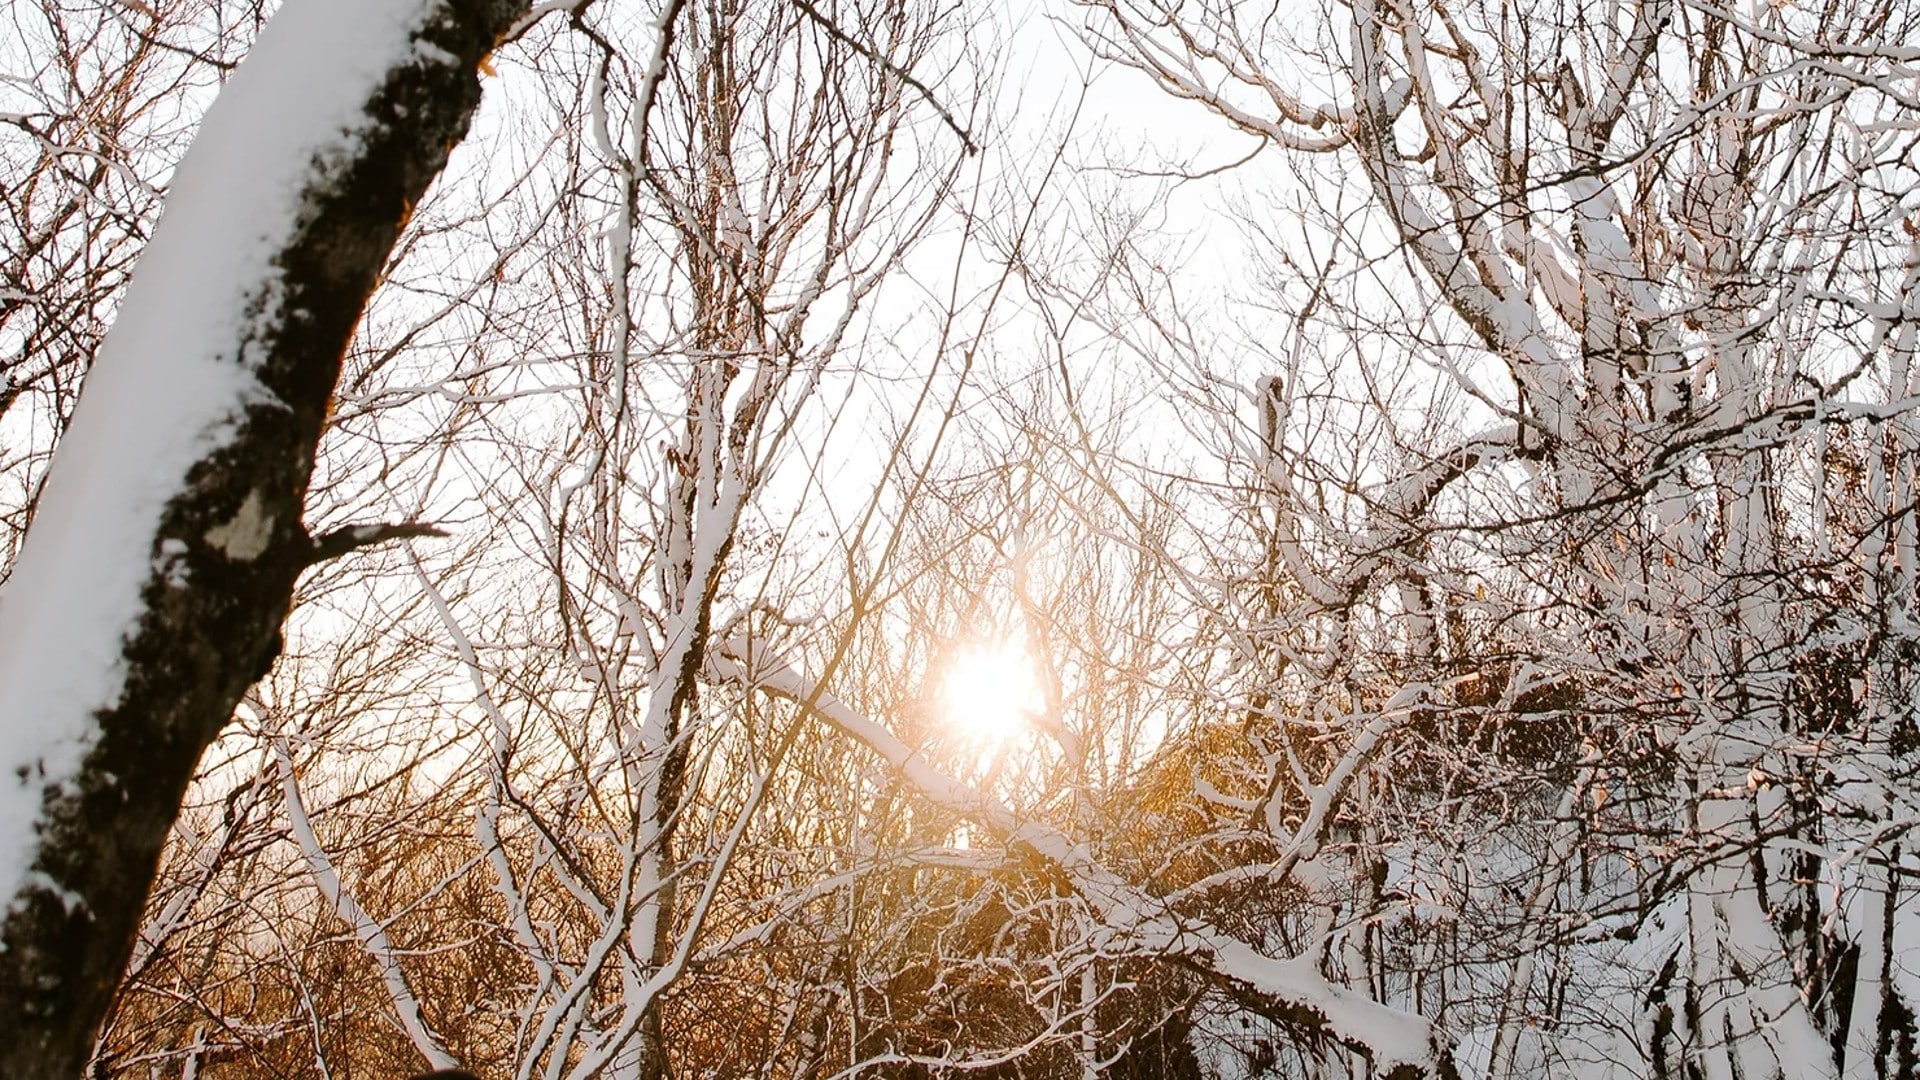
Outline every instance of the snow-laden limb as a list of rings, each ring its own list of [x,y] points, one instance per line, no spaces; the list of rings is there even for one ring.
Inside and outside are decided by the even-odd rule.
[[[529,1000],[536,1002],[555,986],[576,982],[580,973],[555,954],[536,929],[526,893],[501,834],[501,820],[510,790],[508,775],[513,727],[489,688],[474,644],[454,615],[447,598],[416,557],[411,561],[418,581],[450,641],[473,690],[475,700],[488,719],[489,777],[487,791],[474,813],[474,838],[494,877],[494,890],[504,907],[505,922],[522,957],[534,968],[537,989]],[[529,1003],[518,1016],[519,1037],[525,1039],[534,1022],[535,1006]],[[564,878],[571,877],[565,861],[541,858],[537,865]],[[569,880],[567,886],[575,897],[597,904],[590,891]]]
[[[993,831],[1015,852],[1030,852],[1066,880],[1102,920],[1104,931],[1135,952],[1186,965],[1204,974],[1250,1008],[1279,1021],[1345,1045],[1368,1058],[1379,1075],[1405,1078],[1456,1075],[1444,1035],[1422,1017],[1381,1004],[1330,982],[1318,972],[1312,955],[1276,960],[1203,921],[1176,917],[1159,901],[1096,861],[1085,845],[1040,822],[1022,819],[996,798],[941,772],[883,725],[846,704],[763,645],[740,636],[708,655],[708,667],[717,678],[793,701],[808,709],[812,715],[876,753],[928,799]]]
[[[170,199],[89,376],[0,605],[0,902],[0,1009],[17,1037],[0,1046],[0,1075],[76,1076],[127,953],[159,850],[198,755],[274,657],[294,580],[314,550],[300,519],[314,451],[346,342],[401,226],[463,132],[479,95],[476,64],[526,4],[509,0],[293,0],[282,8],[219,97],[172,181]]]
[[[1754,862],[1748,851],[1754,808],[1750,798],[1703,799],[1695,814],[1701,837],[1731,840],[1735,855],[1714,860],[1689,877],[1686,912],[1698,1029],[1716,1040],[1697,1056],[1702,1074],[1715,1078],[1779,1075],[1817,1080],[1838,1075],[1830,1044],[1813,1022],[1791,966],[1791,954],[1771,913],[1764,907],[1752,875]]]
[[[400,955],[382,924],[371,916],[344,885],[320,842],[308,816],[286,737],[278,737],[272,745],[281,781],[284,809],[290,831],[301,850],[313,882],[335,914],[346,923],[376,967],[409,1039],[435,1069],[455,1068],[458,1064],[422,1016],[419,1002],[400,964]]]
[[[13,896],[29,869],[42,790],[70,783],[92,738],[93,712],[116,703],[128,676],[120,646],[148,606],[142,595],[154,561],[186,556],[185,542],[156,544],[167,502],[198,462],[231,444],[249,407],[272,399],[252,369],[262,358],[246,354],[269,322],[286,318],[279,251],[296,231],[314,158],[344,152],[365,117],[366,89],[410,48],[407,5],[361,4],[370,10],[329,18],[319,5],[292,5],[210,113],[200,140],[177,172],[163,224],[148,247],[55,465],[32,532],[0,605],[0,707],[9,727],[3,763],[23,781],[0,786],[0,893]],[[260,497],[248,493],[233,513],[202,536],[234,561],[255,561],[280,525]],[[344,91],[283,94],[268,78],[342,87]],[[301,28],[306,46],[285,49],[289,22]],[[352,61],[341,71],[335,52]]]

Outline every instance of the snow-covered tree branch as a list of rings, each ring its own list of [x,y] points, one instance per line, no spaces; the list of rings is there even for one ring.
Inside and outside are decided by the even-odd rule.
[[[23,42],[0,40],[0,765],[0,880],[10,892],[0,1016],[77,1017],[56,1069],[118,1075],[394,1075],[454,1063],[490,1080],[893,1077],[1894,1078],[1920,1070],[1914,830],[1920,823],[1920,479],[1919,4],[1375,0],[1257,8],[1230,0],[1047,0],[1036,7],[911,0],[572,0],[519,4],[288,0],[249,55],[273,4],[0,2]],[[13,1039],[0,1069],[37,1068],[53,1043]],[[158,853],[158,883],[137,923],[131,905]],[[489,110],[461,139],[479,71]]]
[[[0,600],[0,708],[6,781],[0,785],[1,1015],[9,1018],[0,1071],[19,1076],[77,1076],[129,951],[160,848],[201,752],[226,724],[242,693],[273,664],[295,578],[311,561],[312,543],[303,524],[308,475],[346,342],[402,225],[466,128],[479,96],[477,66],[525,4],[503,2],[294,2],[282,9],[220,95],[172,180],[164,218],[143,253],[58,451],[23,548]]]

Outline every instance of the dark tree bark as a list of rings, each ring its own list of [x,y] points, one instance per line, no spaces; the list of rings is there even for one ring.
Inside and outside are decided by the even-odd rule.
[[[226,724],[244,691],[264,674],[281,649],[280,631],[297,575],[316,558],[353,545],[316,542],[302,526],[303,503],[317,443],[348,339],[408,213],[464,134],[480,97],[477,65],[528,8],[527,0],[414,0],[426,14],[407,60],[387,72],[363,107],[370,122],[345,157],[307,163],[298,226],[274,254],[280,315],[254,320],[236,345],[267,394],[245,408],[230,436],[200,459],[166,500],[136,627],[119,633],[124,685],[115,704],[92,713],[96,725],[77,775],[48,785],[39,809],[32,867],[12,895],[0,897],[0,1075],[15,1080],[79,1076],[132,944],[161,847],[202,751]],[[87,499],[85,473],[67,477],[69,502]],[[232,541],[241,523],[258,526],[243,551]],[[0,741],[11,719],[0,716]]]

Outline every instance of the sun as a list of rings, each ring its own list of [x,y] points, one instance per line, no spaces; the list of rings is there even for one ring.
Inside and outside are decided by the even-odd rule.
[[[1003,641],[963,647],[950,659],[941,678],[939,700],[946,724],[964,739],[985,747],[997,747],[1030,727],[1030,717],[1045,710],[1045,697],[1028,653],[1015,642]]]

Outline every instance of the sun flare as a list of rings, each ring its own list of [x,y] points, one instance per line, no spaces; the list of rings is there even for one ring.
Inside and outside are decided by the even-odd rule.
[[[940,700],[945,722],[965,739],[987,746],[998,746],[1028,727],[1030,716],[1044,709],[1045,699],[1030,657],[1019,644],[1007,641],[964,647],[948,663],[941,681]]]

